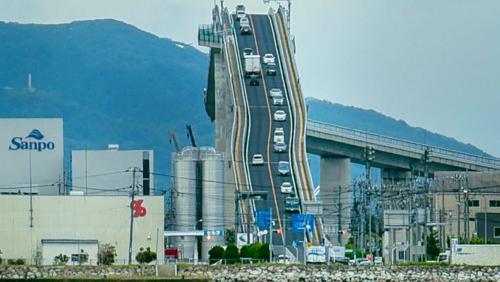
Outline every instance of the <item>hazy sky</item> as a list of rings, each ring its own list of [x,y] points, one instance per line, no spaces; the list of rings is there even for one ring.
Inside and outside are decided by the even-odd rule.
[[[366,1],[344,0],[292,0],[292,31],[296,37],[297,59],[304,95],[364,108],[374,109],[395,118],[406,120],[409,124],[422,127],[476,145],[494,155],[500,156],[500,1],[442,0],[412,0],[402,1],[388,0]],[[213,0],[0,0],[0,21],[12,21],[26,23],[58,23],[99,18],[112,18],[124,21],[156,35],[196,45],[198,24],[210,22]],[[248,12],[265,13],[267,9],[262,0],[231,1],[224,1],[227,6],[232,8],[239,2],[246,4]]]

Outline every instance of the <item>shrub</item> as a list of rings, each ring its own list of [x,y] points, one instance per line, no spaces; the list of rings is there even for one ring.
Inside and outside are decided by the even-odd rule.
[[[2,264],[3,260],[1,256],[2,252],[0,249],[0,266]]]
[[[220,246],[214,246],[209,252],[209,259],[211,263],[213,263],[223,258],[224,256],[224,249]]]
[[[67,255],[60,254],[60,255],[55,256],[54,259],[54,264],[59,265],[64,265],[68,262],[69,258]]]
[[[224,258],[226,261],[226,263],[235,263],[239,261],[239,252],[238,248],[234,245],[229,245],[226,249],[224,253]]]
[[[145,263],[149,263],[152,261],[156,260],[156,253],[151,251],[149,247],[145,248],[147,249],[145,251],[144,248],[141,247],[139,252],[136,256],[137,263],[138,262],[142,264]]]
[[[7,263],[9,264],[7,265],[25,265],[25,260],[21,258],[17,259],[8,259]]]
[[[241,248],[240,253],[240,257],[243,258],[253,258],[252,253],[251,254],[250,249],[251,245],[245,245]]]
[[[115,246],[114,246],[110,244],[105,244],[100,247],[98,255],[99,264],[104,265],[110,265],[114,263],[115,262],[115,258],[117,255]]]

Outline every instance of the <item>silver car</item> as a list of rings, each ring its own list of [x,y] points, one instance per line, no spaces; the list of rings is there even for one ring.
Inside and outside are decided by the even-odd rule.
[[[278,174],[283,176],[285,175],[289,175],[290,171],[290,169],[289,162],[285,161],[279,161],[278,166]]]

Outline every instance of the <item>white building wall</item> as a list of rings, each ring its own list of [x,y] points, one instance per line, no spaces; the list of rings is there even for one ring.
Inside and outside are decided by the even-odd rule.
[[[141,171],[136,173],[136,184],[142,186],[143,182],[143,156],[144,152],[149,153],[150,172],[154,172],[154,160],[153,151],[149,150],[78,150],[74,150],[72,153],[71,167],[72,165],[72,191],[84,191],[88,195],[129,195],[131,191],[130,188],[132,184],[133,177],[133,173],[130,169],[137,166]],[[154,176],[150,173],[150,191],[153,195]]]
[[[28,193],[30,190],[30,175],[31,173],[32,192],[46,195],[55,195],[64,190],[63,181],[64,177],[63,170],[63,165],[64,161],[63,156],[64,147],[63,136],[63,119],[8,119],[0,119],[0,193],[17,193],[15,192]],[[31,141],[32,145],[30,150],[26,147]],[[30,134],[36,129],[40,134]],[[31,135],[39,138],[29,137]]]
[[[6,259],[13,258],[24,258],[29,262],[34,262],[34,258],[41,252],[41,239],[98,240],[98,244],[111,244],[115,246],[117,254],[116,263],[127,263],[128,254],[130,216],[130,198],[125,196],[108,197],[92,196],[33,196],[33,227],[30,227],[30,197],[22,195],[0,195],[0,249],[3,253],[2,257]],[[133,246],[133,260],[140,248],[150,247],[154,251],[158,246],[158,258],[162,260],[163,256],[164,205],[162,196],[141,196],[135,198],[143,201],[142,205],[146,210],[146,216],[134,218]],[[50,261],[54,259],[51,255],[43,259]],[[159,241],[156,246],[157,233]]]

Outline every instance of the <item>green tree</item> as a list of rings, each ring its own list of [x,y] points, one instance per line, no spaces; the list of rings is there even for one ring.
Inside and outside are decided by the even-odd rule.
[[[213,263],[223,258],[224,258],[224,249],[220,246],[214,246],[209,252],[209,259],[210,263]]]
[[[110,265],[114,263],[115,262],[115,258],[117,255],[115,246],[114,246],[110,244],[103,244],[99,249],[98,257],[99,261],[99,264],[104,265]]]
[[[224,258],[226,261],[226,263],[231,264],[238,262],[240,257],[238,248],[234,245],[229,245],[226,249],[224,253]]]
[[[55,256],[54,261],[55,264],[58,265],[64,265],[68,262],[69,258],[67,255],[60,254],[60,255]]]
[[[266,243],[261,245],[258,251],[258,259],[265,260],[269,260],[270,252],[269,244]]]
[[[225,237],[227,245],[234,245],[236,244],[235,239],[235,233],[234,229],[226,229],[225,232]]]
[[[259,255],[260,249],[261,248],[263,244],[259,242],[258,242],[251,244],[249,248],[249,252],[250,256],[254,259],[259,259]]]
[[[429,234],[427,237],[427,258],[431,260],[435,260],[438,256],[441,251],[439,242],[438,237],[438,232],[431,229]]]
[[[243,258],[251,258],[253,257],[251,252],[250,251],[251,245],[244,245],[240,250],[240,257]]]
[[[156,260],[156,258],[157,254],[155,252],[151,251],[149,247],[145,248],[147,249],[145,251],[144,248],[141,247],[139,252],[136,256],[137,263],[138,262],[142,264],[145,263],[149,263],[152,261]]]

